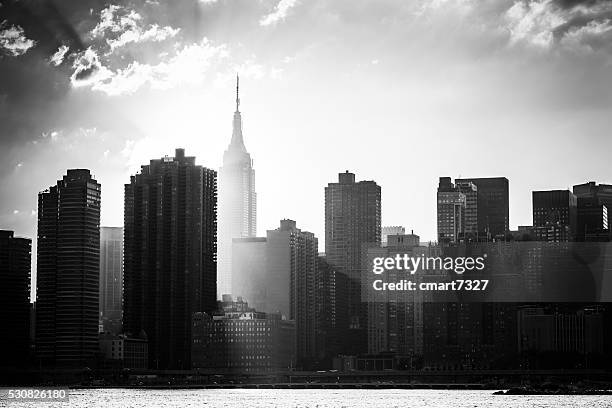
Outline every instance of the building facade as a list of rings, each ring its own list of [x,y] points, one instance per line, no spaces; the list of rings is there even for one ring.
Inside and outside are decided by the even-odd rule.
[[[523,369],[577,368],[600,368],[604,359],[606,332],[606,317],[605,304],[571,306],[571,304],[547,304],[535,306],[524,306],[519,308],[518,317],[519,350]]]
[[[232,289],[232,239],[237,238],[254,237],[256,233],[256,208],[255,173],[252,159],[245,146],[242,130],[242,118],[239,109],[240,102],[239,95],[238,79],[237,77],[236,98],[236,108],[233,119],[233,129],[231,141],[223,157],[223,164],[219,171],[219,208],[218,241],[219,259],[218,266],[218,299],[224,294],[230,294]]]
[[[277,291],[277,283],[268,279],[266,259],[267,237],[251,237],[249,238],[234,238],[232,248],[232,288],[231,293],[235,294],[243,299],[256,310],[268,313],[274,313],[279,311],[278,306],[274,303],[272,293]]]
[[[423,302],[422,291],[383,291],[382,295],[368,301],[368,354],[377,355],[385,353],[406,358],[409,361],[414,361],[423,356]],[[387,247],[364,246],[363,261],[363,269],[366,274],[370,274],[374,258],[382,257],[383,258],[394,257],[398,255],[419,256],[425,248],[419,246],[419,237],[413,234],[407,235],[390,235]],[[389,282],[398,282],[406,277],[406,271],[389,270],[385,271],[385,280]],[[416,282],[422,276],[413,274],[410,279]]]
[[[267,314],[251,308],[240,297],[234,302],[229,295],[225,295],[219,311],[213,314],[201,313],[195,313],[193,317],[192,346],[192,368],[205,371],[209,370],[215,374],[232,373],[272,373],[289,371],[295,367],[295,323],[290,320],[285,320],[276,314]]]
[[[38,195],[37,297],[36,308],[36,348],[40,365],[55,367],[82,367],[90,365],[98,349],[99,284],[100,250],[100,221],[101,187],[87,169],[72,169],[55,185]]]
[[[587,183],[573,186],[573,192],[577,199],[577,216],[576,241],[594,241],[605,242],[611,239],[609,224],[608,213],[612,208],[612,185],[602,184],[597,184],[594,182]]]
[[[455,179],[455,184],[462,185],[467,182],[473,183],[477,189],[477,208],[478,230],[478,241],[500,240],[504,240],[509,230],[509,182],[507,178],[503,177],[495,177],[493,178],[475,178]]]
[[[3,337],[2,341],[5,352],[0,354],[0,367],[23,367],[28,359],[30,339],[29,327],[30,319],[30,301],[31,251],[31,239],[15,237],[13,231],[0,230],[0,318],[3,328]]]
[[[316,359],[315,316],[315,289],[316,281],[318,240],[312,233],[298,229],[294,220],[283,219],[280,223],[280,227],[274,230],[268,230],[266,238],[248,238],[234,239],[232,259],[233,277],[233,291],[255,306],[258,311],[273,314],[278,314],[283,318],[295,321],[297,337],[295,341],[299,366],[308,365]]]
[[[381,229],[381,245],[386,247],[387,243],[387,238],[389,235],[393,235],[404,234],[405,232],[405,227],[401,226],[382,226]]]
[[[537,240],[549,242],[566,242],[575,240],[577,221],[577,199],[575,195],[568,190],[552,190],[548,191],[532,191],[533,215],[533,223],[534,231]]]
[[[333,359],[338,355],[343,353],[343,343],[346,332],[346,323],[348,319],[348,279],[346,275],[337,271],[327,260],[325,254],[319,254],[317,258],[317,266],[315,282],[315,327],[316,349],[316,369],[328,369],[332,367]]]
[[[326,260],[337,272],[346,276],[348,280],[347,300],[348,308],[348,321],[344,325],[347,331],[344,337],[346,339],[343,349],[345,354],[359,354],[367,351],[367,309],[361,298],[361,248],[363,243],[374,243],[380,246],[381,234],[381,188],[373,181],[364,181],[356,182],[354,174],[347,171],[339,174],[338,183],[329,183],[325,190],[325,246]]]
[[[313,233],[298,229],[294,220],[283,219],[276,230],[268,231],[267,238],[268,249],[267,254],[269,272],[280,279],[280,275],[289,272],[289,319],[295,321],[296,331],[296,351],[298,368],[311,368],[316,359],[316,288],[318,245],[318,240]]]
[[[195,157],[186,157],[183,149],[177,149],[175,156],[150,161],[149,165],[142,166],[141,172],[131,177],[130,183],[125,185],[124,242],[124,332],[131,337],[148,337],[149,367],[157,369],[188,369],[190,365],[191,337],[191,319],[194,312],[212,312],[216,306],[216,172],[195,164]]]
[[[440,177],[437,193],[437,226],[438,242],[442,244],[456,244],[461,240],[465,231],[465,227],[466,195],[459,191],[451,181],[450,177]]]
[[[572,191],[574,195],[579,198],[582,197],[589,197],[596,198],[600,203],[605,205],[608,209],[612,207],[612,185],[606,184],[598,184],[592,181],[582,184],[574,185]]]
[[[101,227],[100,232],[100,316],[102,331],[117,334],[121,333],[122,309],[123,281],[123,227]]]
[[[464,240],[468,242],[478,241],[478,192],[477,187],[472,181],[458,181],[455,186],[457,191],[465,195],[465,202],[464,221],[463,230]]]
[[[148,368],[148,343],[146,339],[140,338],[131,338],[124,335],[117,335],[110,333],[101,333],[99,340],[100,351],[104,360],[104,366],[117,368],[144,369]]]

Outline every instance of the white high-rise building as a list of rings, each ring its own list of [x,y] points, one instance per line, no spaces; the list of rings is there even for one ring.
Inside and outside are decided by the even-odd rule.
[[[236,91],[236,108],[233,119],[233,129],[231,141],[227,149],[224,153],[223,164],[219,171],[218,198],[218,246],[217,275],[217,290],[219,299],[224,294],[231,294],[232,282],[232,269],[231,265],[232,253],[232,238],[239,238],[254,237],[256,233],[256,207],[255,174],[252,160],[244,145],[241,114],[239,110],[240,101],[239,96],[239,80],[237,76]],[[232,294],[238,296],[241,294]]]

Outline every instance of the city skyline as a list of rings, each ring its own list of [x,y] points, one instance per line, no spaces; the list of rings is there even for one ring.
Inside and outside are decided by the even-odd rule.
[[[0,306],[7,339],[0,365],[0,400],[74,400],[83,405],[201,403],[290,405],[336,404],[350,388],[348,403],[370,404],[365,396],[375,392],[379,403],[423,399],[422,390],[437,396],[434,404],[477,403],[487,394],[557,403],[612,395],[612,170],[609,154],[612,149],[612,0],[79,0],[0,0]]]
[[[383,225],[403,225],[418,232],[424,240],[435,239],[435,183],[441,173],[455,178],[504,176],[510,180],[510,227],[530,223],[530,191],[563,187],[588,181],[610,182],[605,153],[609,148],[610,72],[602,68],[610,61],[608,21],[602,18],[611,6],[600,1],[505,1],[481,5],[471,1],[422,1],[407,5],[393,1],[378,3],[268,2],[187,2],[180,7],[136,1],[132,6],[62,5],[46,32],[6,4],[3,8],[7,21],[0,35],[18,34],[16,39],[2,43],[0,103],[2,120],[0,126],[0,190],[26,185],[15,194],[0,200],[0,223],[20,235],[35,236],[35,195],[65,168],[88,167],[106,187],[107,203],[122,202],[122,185],[142,162],[184,147],[198,158],[198,164],[218,169],[230,132],[233,78],[237,70],[243,78],[242,94],[250,151],[258,164],[259,235],[283,218],[291,218],[323,238],[322,186],[339,171],[352,170],[361,179],[378,181],[383,190]],[[120,226],[123,215],[120,205],[102,208],[102,225]],[[401,205],[407,189],[419,192],[419,199]],[[305,197],[297,204],[279,192]],[[63,31],[61,17],[74,27],[74,32]],[[504,155],[490,151],[499,145]],[[290,184],[295,179],[303,180],[299,187]],[[44,15],[45,10],[35,9],[33,15]]]

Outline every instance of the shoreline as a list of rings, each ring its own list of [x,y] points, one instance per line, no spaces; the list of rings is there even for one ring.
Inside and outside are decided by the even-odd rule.
[[[186,384],[178,385],[165,385],[159,384],[151,385],[87,386],[80,386],[68,387],[72,390],[107,389],[159,390],[216,390],[241,389],[301,390],[340,390],[347,389],[388,390],[392,389],[403,390],[437,390],[460,391],[491,391],[493,395],[509,396],[518,395],[612,395],[612,389],[582,388],[577,387],[573,388],[564,387],[551,389],[526,387],[497,387],[484,384],[379,384],[371,383],[337,384],[333,383],[327,384],[316,383],[310,384],[284,383],[276,384],[222,384],[192,385]]]

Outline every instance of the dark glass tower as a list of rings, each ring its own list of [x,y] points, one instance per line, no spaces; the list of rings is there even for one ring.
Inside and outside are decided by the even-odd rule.
[[[13,231],[0,230],[0,318],[3,328],[3,337],[2,342],[5,352],[0,353],[0,367],[24,367],[27,363],[29,343],[29,314],[30,306],[29,302],[30,290],[31,254],[31,239],[13,237]]]
[[[551,190],[549,191],[532,191],[533,225],[537,239],[542,241],[557,242],[562,242],[573,241],[576,233],[577,217],[577,198],[570,190]]]
[[[325,190],[325,248],[326,260],[338,273],[346,275],[348,282],[347,298],[348,308],[348,322],[344,325],[348,330],[345,337],[346,341],[343,352],[347,354],[358,354],[367,351],[367,311],[361,299],[361,258],[362,244],[367,243],[381,244],[381,188],[373,181],[365,181],[355,182],[355,174],[347,172],[339,174],[339,183],[329,183]]]
[[[577,234],[576,239],[579,241],[610,241],[612,238],[608,220],[609,214],[612,210],[612,185],[604,184],[596,184],[594,181],[582,184],[573,186],[573,193],[577,198]]]
[[[42,365],[60,367],[79,367],[90,366],[98,349],[99,276],[100,221],[101,186],[86,169],[72,169],[54,186],[38,195],[38,224],[36,334],[37,353]]]
[[[131,336],[147,336],[149,344],[149,368],[164,369],[190,369],[191,318],[194,312],[212,312],[216,307],[216,228],[217,176],[215,171],[196,165],[194,157],[186,157],[183,149],[177,149],[175,157],[166,157],[151,161],[125,185],[124,242],[124,331]]]
[[[491,239],[504,239],[509,230],[509,182],[507,178],[503,177],[495,177],[493,178],[476,178],[456,179],[455,184],[462,185],[467,182],[471,182],[476,186],[477,192],[477,209],[478,241],[487,241]]]

